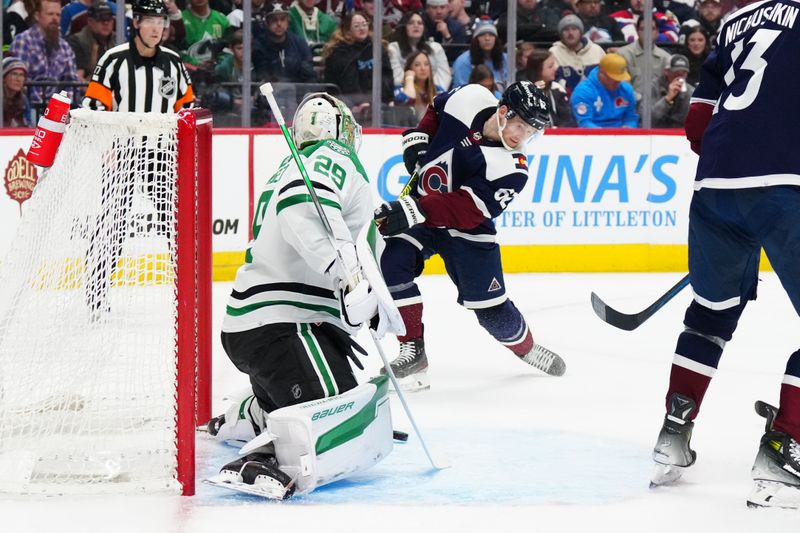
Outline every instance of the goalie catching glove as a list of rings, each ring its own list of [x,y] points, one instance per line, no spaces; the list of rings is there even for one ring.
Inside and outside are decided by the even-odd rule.
[[[426,216],[419,203],[414,197],[406,196],[394,201],[384,203],[374,211],[374,218],[379,230],[382,235],[391,236],[401,233],[418,224],[425,222]]]

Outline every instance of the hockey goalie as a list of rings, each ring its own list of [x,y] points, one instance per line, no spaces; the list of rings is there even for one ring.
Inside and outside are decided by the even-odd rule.
[[[367,240],[373,235],[371,194],[367,176],[357,155],[361,129],[346,106],[339,100],[323,92],[306,95],[295,114],[290,134],[330,227],[326,228],[297,164],[288,156],[268,181],[259,198],[252,226],[253,240],[246,251],[245,264],[238,270],[223,322],[222,342],[227,355],[237,368],[248,375],[253,390],[208,424],[208,431],[224,441],[245,443],[238,458],[222,467],[220,473],[207,482],[227,489],[280,499],[344,478],[375,464],[391,453],[393,441],[387,378],[381,375],[359,386],[350,365],[361,367],[356,352],[365,353],[351,337],[363,323],[372,321],[379,336],[388,331],[403,331],[402,321],[385,286]],[[333,248],[328,232],[332,232],[338,251]]]

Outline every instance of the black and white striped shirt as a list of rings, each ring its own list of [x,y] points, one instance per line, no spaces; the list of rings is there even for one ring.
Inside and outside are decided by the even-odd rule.
[[[110,49],[101,58],[96,66],[82,105],[91,109],[130,112],[158,112],[162,113],[175,112],[193,105],[194,96],[190,78],[178,54],[167,48],[158,46],[155,56],[150,58],[141,56],[133,42],[127,42]]]

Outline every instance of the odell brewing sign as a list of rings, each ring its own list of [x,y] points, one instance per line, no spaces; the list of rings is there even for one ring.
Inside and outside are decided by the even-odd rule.
[[[20,205],[30,198],[38,179],[37,172],[35,166],[26,159],[25,154],[21,148],[17,153],[9,162],[5,170],[4,181],[6,191],[8,196],[13,200],[17,201]]]

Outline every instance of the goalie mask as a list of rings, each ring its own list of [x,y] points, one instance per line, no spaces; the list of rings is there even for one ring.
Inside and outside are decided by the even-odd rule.
[[[357,152],[361,141],[361,128],[346,105],[336,98],[325,93],[310,93],[302,100],[294,116],[291,131],[293,140],[299,149],[307,145],[325,139],[334,139],[353,147]]]

